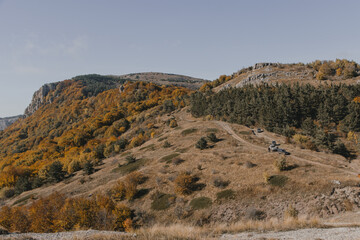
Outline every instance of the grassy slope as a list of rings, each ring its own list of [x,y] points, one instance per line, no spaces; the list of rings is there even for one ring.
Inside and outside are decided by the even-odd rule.
[[[289,204],[293,204],[303,214],[310,214],[316,212],[309,203],[316,195],[329,194],[334,186],[331,180],[339,180],[343,185],[355,185],[357,177],[342,171],[346,169],[352,171],[343,158],[336,155],[313,152],[296,148],[290,145],[282,145],[292,153],[288,158],[288,163],[296,167],[291,170],[279,173],[273,168],[273,162],[279,158],[278,153],[267,153],[266,148],[269,141],[266,137],[276,140],[281,143],[286,142],[283,137],[268,133],[262,136],[255,136],[249,135],[250,129],[239,125],[230,125],[235,133],[246,141],[242,142],[235,139],[216,122],[193,119],[183,110],[174,114],[179,126],[174,129],[169,128],[164,122],[171,116],[165,116],[158,118],[156,126],[161,134],[150,140],[143,145],[116,156],[104,160],[104,164],[96,168],[97,172],[89,176],[84,176],[82,171],[78,172],[75,176],[57,184],[44,187],[27,192],[7,202],[7,204],[23,204],[30,203],[30,198],[37,198],[49,194],[53,191],[59,191],[71,196],[89,196],[97,192],[106,193],[111,189],[118,179],[122,178],[124,169],[118,166],[125,163],[125,156],[131,153],[138,159],[142,159],[144,165],[139,164],[139,170],[147,176],[148,180],[138,188],[144,190],[145,196],[127,203],[131,208],[142,210],[155,217],[156,222],[165,223],[169,221],[178,221],[173,211],[176,207],[186,209],[192,199],[199,197],[208,197],[214,202],[209,209],[193,211],[192,217],[181,220],[183,222],[193,222],[208,217],[210,221],[236,221],[245,217],[252,208],[264,211],[268,218],[275,217],[281,217]],[[169,194],[174,194],[174,180],[178,173],[187,170],[199,178],[199,183],[207,185],[200,191],[196,191],[187,196],[177,196],[178,200],[171,204],[169,209],[162,211],[151,210],[151,196],[156,190]],[[212,182],[216,176],[231,183],[225,189],[232,189],[235,194],[234,199],[224,199],[216,201],[217,193],[223,190],[214,186]],[[211,131],[215,131],[217,136],[222,140],[209,149],[200,150],[193,147],[199,138],[207,135]],[[285,176],[287,180],[282,187],[264,183],[263,176],[264,171],[273,176],[278,175]],[[176,153],[185,161],[179,165],[165,162],[163,158]],[[327,168],[321,165],[311,164],[294,157],[320,163],[331,164],[335,168]],[[162,148],[165,140],[171,144],[171,148]],[[246,168],[247,160],[256,165],[252,168]],[[197,131],[186,131],[190,134],[184,136],[182,132],[188,129],[197,129]],[[252,147],[252,144],[259,147]]]

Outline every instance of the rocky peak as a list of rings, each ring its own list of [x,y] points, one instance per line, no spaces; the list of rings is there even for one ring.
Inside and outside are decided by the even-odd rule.
[[[270,66],[279,66],[279,63],[256,63],[253,67],[254,70],[259,69]]]
[[[51,99],[48,99],[46,98],[50,91],[55,90],[58,83],[50,83],[44,85],[38,90],[34,93],[32,100],[28,107],[26,108],[24,113],[25,117],[31,116],[31,115],[43,105],[50,103],[51,103]]]

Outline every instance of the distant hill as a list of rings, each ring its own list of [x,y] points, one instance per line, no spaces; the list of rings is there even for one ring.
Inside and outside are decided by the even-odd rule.
[[[121,78],[130,79],[135,81],[139,81],[152,82],[161,85],[169,85],[180,86],[195,90],[195,89],[199,89],[204,83],[208,82],[208,80],[181,75],[165,73],[151,72],[146,72],[142,73],[136,73],[119,76]]]
[[[0,130],[4,130],[5,129],[12,124],[17,120],[22,117],[23,117],[23,115],[19,115],[17,116],[2,118],[0,118]]]

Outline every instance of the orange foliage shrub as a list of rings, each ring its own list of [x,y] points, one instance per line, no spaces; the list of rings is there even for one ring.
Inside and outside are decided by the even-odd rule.
[[[12,208],[10,220],[11,222],[10,226],[11,224],[10,230],[14,232],[16,232],[16,231],[24,233],[29,231],[30,229],[30,221],[28,218],[27,212],[25,208],[21,207],[15,207],[13,208]]]
[[[195,181],[194,177],[189,174],[185,173],[180,173],[176,178],[174,182],[175,184],[175,192],[179,194],[184,195],[191,194]]]
[[[121,231],[128,231],[130,230],[132,226],[131,217],[131,210],[126,206],[122,204],[118,204],[113,211],[113,213],[115,217],[114,226],[114,230]]]
[[[109,197],[101,195],[97,195],[91,198],[83,198],[81,197],[65,199],[64,195],[57,193],[53,193],[47,197],[38,200],[28,207],[3,207],[0,211],[0,224],[4,227],[11,231],[28,232],[28,231],[37,232],[51,232],[66,231],[82,229],[115,230],[130,230],[132,226],[131,215],[131,209],[124,205],[115,206],[114,202]]]
[[[5,228],[10,230],[11,228],[11,220],[12,212],[10,207],[6,206],[5,206],[1,208],[0,213],[0,226],[4,227]]]
[[[114,200],[120,201],[124,199],[125,198],[126,190],[125,185],[122,181],[118,181],[114,187],[113,187],[111,191],[111,195]]]
[[[56,222],[56,218],[58,213],[64,204],[65,199],[63,195],[56,193],[54,193],[46,198],[42,198],[34,202],[28,209],[29,219],[31,219],[31,224],[30,229],[34,232],[55,232],[57,229]]]

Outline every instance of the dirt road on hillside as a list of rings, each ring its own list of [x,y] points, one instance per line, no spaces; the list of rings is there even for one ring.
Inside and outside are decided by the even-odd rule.
[[[229,124],[225,122],[219,121],[213,121],[215,122],[226,131],[235,139],[246,145],[251,147],[253,149],[257,149],[255,150],[266,152],[267,148],[259,146],[247,141],[236,134]],[[331,169],[344,172],[345,173],[356,176],[359,173],[350,170],[342,169],[329,165],[306,159],[296,156],[296,152],[294,151],[293,150],[291,157],[296,160],[307,163]]]

